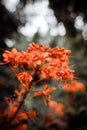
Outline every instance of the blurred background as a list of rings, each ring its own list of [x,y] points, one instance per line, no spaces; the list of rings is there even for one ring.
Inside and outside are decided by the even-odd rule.
[[[45,45],[49,45],[52,47],[58,46],[61,47],[65,47],[66,49],[70,49],[72,52],[70,58],[70,67],[75,70],[75,79],[76,79],[82,82],[87,86],[87,7],[86,0],[0,0],[0,61],[4,61],[2,59],[2,54],[4,50],[10,50],[14,47],[18,49],[19,50],[24,50],[28,47],[31,42],[41,43]],[[69,110],[73,109],[76,113],[75,118],[73,115],[70,119],[71,126],[69,130],[81,130],[87,130],[87,91],[81,93],[77,92],[76,94],[67,94],[60,88],[58,92],[59,93],[54,94],[54,97],[58,102],[67,103],[70,109]],[[11,95],[13,94],[13,90],[18,84],[16,77],[13,75],[10,69],[7,65],[3,65],[2,67],[0,64],[0,86],[4,86],[0,88],[0,100],[4,95],[6,96]],[[86,126],[84,129],[80,129],[80,128]],[[37,108],[41,108],[41,105]],[[75,127],[74,129],[73,127],[73,123]]]

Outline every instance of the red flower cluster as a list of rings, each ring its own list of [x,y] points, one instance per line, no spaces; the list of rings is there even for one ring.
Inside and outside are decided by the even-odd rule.
[[[85,88],[84,84],[79,82],[79,81],[74,80],[74,82],[73,80],[70,84],[64,83],[63,85],[63,89],[66,91],[74,93],[80,91],[85,91],[86,88]]]
[[[5,51],[3,55],[3,59],[6,64],[9,63],[12,67],[16,69],[17,67],[24,68],[25,64],[26,65],[28,69],[35,71],[35,70],[39,70],[39,73],[40,77],[45,79],[50,78],[55,78],[57,80],[62,80],[60,79],[68,80],[68,79],[72,80],[74,76],[73,75],[73,71],[69,69],[69,56],[71,52],[70,50],[66,50],[63,48],[59,48],[57,47],[53,48],[53,49],[48,46],[44,47],[43,45],[39,45],[39,44],[32,43],[31,45],[25,52],[23,51],[20,52],[18,51],[14,48],[10,51]],[[30,81],[31,81],[33,77],[32,73],[33,74],[31,70],[27,75]],[[20,80],[20,76],[22,76],[23,78],[24,73],[27,73],[22,71],[22,73],[17,74],[18,78],[18,80]]]
[[[48,127],[53,124],[60,124],[62,126],[67,127],[67,123],[66,119],[67,121],[67,117],[65,113],[66,113],[66,106],[65,105],[61,103],[57,103],[57,102],[51,100],[50,102],[49,100],[48,107],[49,105],[49,110],[47,115],[45,117],[45,123],[46,127]],[[55,128],[54,128],[55,130],[57,129]]]
[[[64,115],[64,111],[65,107],[62,103],[58,103],[54,101],[50,100],[52,101],[49,101],[49,104],[48,104],[50,108],[50,113],[54,113],[53,112],[59,116],[59,117],[63,117]]]
[[[55,88],[57,87],[48,87],[48,85],[45,85],[44,88],[39,90],[33,89],[35,87],[35,83],[36,83],[42,80],[50,79],[51,78],[57,80],[57,81],[62,80],[73,80],[74,77],[73,72],[70,68],[69,70],[69,56],[71,52],[70,50],[67,50],[63,48],[55,47],[56,48],[51,48],[48,46],[44,46],[40,44],[38,44],[32,43],[27,49],[26,51],[18,51],[14,48],[10,51],[5,51],[3,54],[3,61],[5,62],[0,64],[10,64],[10,66],[16,76],[18,80],[21,84],[19,89],[14,91],[17,97],[15,100],[10,99],[6,97],[5,96],[5,100],[9,106],[4,113],[4,117],[7,116],[8,120],[6,120],[10,126],[6,124],[9,129],[10,130],[10,127],[11,125],[19,122],[19,120],[27,120],[25,119],[30,118],[32,119],[36,117],[36,112],[33,110],[26,112],[23,110],[21,110],[21,109],[24,104],[27,94],[31,92],[34,92],[34,95],[31,97],[35,97],[41,95],[44,100],[45,104],[49,103],[51,103],[51,98],[50,93],[57,89]],[[54,108],[55,106],[55,110],[57,114],[63,115],[62,109],[64,109],[64,106],[60,104],[55,104],[55,102],[53,107],[50,104],[51,108]],[[16,130],[19,129],[23,129],[23,130],[27,129],[27,128],[26,124],[22,124],[24,125],[18,126]],[[3,123],[3,116],[0,117],[1,124],[4,128]],[[22,126],[24,127],[22,128],[21,126]],[[1,116],[1,112],[0,114]]]

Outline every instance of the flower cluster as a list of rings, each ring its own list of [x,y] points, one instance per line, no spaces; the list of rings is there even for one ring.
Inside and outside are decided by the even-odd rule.
[[[60,113],[61,117],[63,114],[62,109],[64,109],[64,106],[60,104],[54,103],[54,104],[53,108],[51,102],[51,97],[50,93],[51,93],[56,90],[56,87],[50,87],[46,84],[44,87],[39,90],[35,89],[35,84],[43,80],[43,81],[49,79],[54,79],[58,82],[61,80],[73,80],[74,76],[74,75],[73,71],[69,68],[69,56],[71,52],[70,50],[66,50],[65,48],[61,48],[57,47],[51,48],[48,46],[44,46],[41,44],[31,43],[29,47],[28,47],[26,51],[18,51],[16,50],[18,49],[14,48],[10,51],[5,51],[2,56],[3,56],[3,63],[0,64],[9,64],[12,70],[20,83],[19,89],[14,92],[16,94],[17,98],[13,100],[14,99],[10,99],[7,97],[5,97],[5,100],[9,106],[4,113],[4,117],[7,116],[8,120],[5,120],[11,125],[8,125],[6,124],[9,129],[10,130],[11,126],[15,124],[19,123],[19,120],[27,120],[25,119],[30,118],[34,119],[36,116],[36,112],[33,110],[25,112],[22,107],[24,105],[27,94],[31,92],[32,93],[33,92],[34,93],[32,97],[40,96],[43,98],[46,105],[49,104],[49,106],[53,109],[51,109],[52,111],[55,106],[55,111],[58,115]],[[17,129],[19,128],[20,129],[22,128],[23,130],[27,129],[27,128],[26,124],[23,124],[23,128],[19,125]],[[1,120],[1,124],[4,128],[3,124],[2,117]]]
[[[8,97],[4,97],[4,102],[5,100],[8,105],[8,107],[4,112],[4,114],[2,109],[0,109],[0,123],[2,130],[4,130],[4,127],[10,130],[27,130],[28,127],[26,123],[25,122],[27,119],[28,121],[28,118],[32,119],[36,118],[36,114],[35,110],[32,110],[27,112],[20,109],[17,114],[15,118],[14,114],[17,112],[18,107],[20,103],[21,102],[18,102],[15,100]],[[21,125],[19,124],[23,121],[24,121]],[[11,125],[12,128],[11,129],[9,125]],[[13,127],[15,124],[15,128]],[[13,118],[14,116],[14,120]],[[5,126],[6,125],[8,126]]]
[[[49,127],[53,125],[54,124],[59,124],[64,127],[67,127],[67,118],[66,114],[67,112],[67,108],[64,104],[60,103],[58,103],[54,101],[50,100],[52,101],[49,101],[48,106],[49,106],[49,110],[47,115],[45,117],[45,123],[46,127]],[[54,128],[52,129],[56,130],[58,129]]]
[[[22,72],[18,74],[17,73],[18,79],[19,81],[20,79],[20,75],[22,78],[24,74],[25,75],[26,72],[23,72],[23,70],[25,66],[30,70],[28,75],[27,73],[28,79],[25,79],[31,81],[33,78],[34,74],[35,75],[34,71],[35,73],[38,69],[38,72],[40,76],[40,78],[46,79],[49,78],[53,78],[57,80],[62,80],[60,79],[68,80],[68,79],[72,80],[74,76],[73,77],[73,72],[70,68],[69,70],[69,56],[71,52],[70,50],[65,50],[64,48],[60,48],[56,47],[55,48],[51,48],[48,46],[44,47],[43,45],[39,45],[39,44],[32,43],[25,52],[23,51],[20,52],[18,51],[14,48],[10,51],[5,51],[3,54],[3,59],[4,63],[8,64],[8,63],[13,67],[11,68],[16,69],[18,66],[21,70],[22,68]]]
[[[48,85],[45,85],[43,90],[33,90],[34,94],[33,98],[34,97],[41,95],[44,100],[44,103],[47,104],[46,101],[48,101],[48,103],[51,99],[50,93],[56,90],[56,87],[53,87],[49,88]]]
[[[69,92],[74,93],[80,91],[85,91],[86,88],[85,88],[84,84],[78,81],[75,80],[70,83],[71,84],[64,83],[62,87],[63,87],[64,90]]]

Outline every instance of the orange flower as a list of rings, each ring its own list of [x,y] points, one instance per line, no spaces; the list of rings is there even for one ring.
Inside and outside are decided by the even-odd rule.
[[[45,117],[45,124],[47,127],[52,125],[53,124],[60,124],[61,126],[65,126],[66,128],[67,124],[67,116],[65,114],[66,106],[65,108],[64,104],[55,102],[55,101],[50,100],[48,103],[49,109],[48,113]]]
[[[56,90],[56,88],[54,87],[49,88],[48,85],[45,85],[43,90],[33,90],[31,91],[35,92],[34,96],[39,96],[40,94],[43,98],[46,106],[47,102],[46,104],[46,97],[49,102],[51,97],[50,94],[50,93]]]
[[[18,54],[18,50],[17,52],[16,48],[14,48],[10,51],[5,51],[3,54],[3,58],[5,59],[3,59],[5,63],[11,63],[9,62],[13,63],[15,59]]]
[[[74,78],[74,76],[73,71],[67,68],[68,69],[64,69],[59,72],[63,80],[73,80]]]
[[[74,72],[67,67],[66,69],[62,66],[62,62],[60,65],[49,65],[49,64],[43,67],[41,71],[41,76],[43,79],[52,78],[56,79],[57,80],[62,80],[60,79],[67,80],[73,80],[74,76],[73,73]],[[52,64],[56,64],[54,63],[52,62]]]
[[[85,91],[85,87],[83,83],[78,82],[78,81],[75,80],[73,81],[69,84],[70,83],[65,83],[63,84],[63,88],[65,91],[72,92]]]
[[[29,52],[36,51],[44,52],[44,50],[45,50],[43,45],[42,44],[38,44],[37,42],[37,44],[33,42],[29,45],[31,46],[25,51]]]
[[[27,54],[26,52],[22,51],[23,52],[18,52],[18,54],[15,58],[15,64],[19,66],[26,64],[27,62],[26,58]]]
[[[25,66],[27,66],[27,69],[28,67],[30,71],[32,68],[34,72],[38,67],[39,69],[38,68],[39,72],[39,73],[41,76],[41,78],[53,78],[57,80],[62,80],[60,79],[66,80],[70,79],[71,80],[74,78],[73,73],[73,71],[69,69],[69,65],[68,67],[69,61],[69,56],[71,52],[70,50],[65,50],[65,48],[60,48],[56,47],[51,49],[49,46],[46,46],[46,47],[41,44],[35,44],[34,42],[32,43],[31,44],[26,51],[20,51],[22,52],[17,51],[14,47],[11,51],[5,51],[3,55],[3,59],[5,63],[9,63],[11,64],[11,68],[13,68],[14,72],[17,67],[19,67],[20,71],[21,69],[25,69]],[[22,78],[24,74],[20,74],[20,77],[19,74],[17,74],[18,80],[22,80],[20,79]],[[31,81],[33,79],[31,78],[29,79],[27,79]],[[28,75],[27,77],[29,77]]]
[[[65,55],[70,55],[71,51],[69,50],[65,50],[65,48],[61,48],[55,47],[51,50],[51,54],[54,58],[55,57],[59,58],[57,57],[61,58]]]
[[[29,85],[30,83],[33,79],[31,75],[26,71],[22,72],[17,73],[17,77],[20,82],[27,91],[29,90]]]
[[[24,81],[27,82],[31,82],[33,78],[32,77],[27,71],[23,71],[25,72],[19,72],[17,75],[17,77],[20,82]]]
[[[62,103],[58,103],[54,101],[50,100],[48,104],[50,108],[50,113],[54,113],[53,112],[59,116],[59,117],[63,117],[64,115],[64,111],[65,107]]]
[[[8,117],[8,120],[5,121],[9,121],[9,119],[12,119],[12,124],[18,123],[22,120],[27,120],[28,117],[32,119],[34,119],[36,116],[36,112],[33,110],[32,110],[28,112],[23,112],[22,113],[21,108],[26,98],[28,92],[34,92],[34,95],[30,98],[31,100],[33,96],[34,97],[41,95],[46,105],[48,102],[48,104],[50,108],[50,113],[52,113],[54,115],[53,113],[57,114],[59,117],[63,117],[64,113],[63,111],[65,107],[64,106],[63,104],[54,102],[55,101],[51,101],[51,97],[50,93],[56,90],[56,88],[54,87],[49,88],[48,84],[44,86],[43,90],[31,90],[32,86],[30,85],[37,83],[42,80],[44,80],[50,78],[56,79],[57,81],[62,80],[73,80],[74,77],[73,72],[70,68],[69,70],[69,56],[71,52],[70,50],[66,50],[65,48],[58,48],[60,47],[51,48],[48,46],[44,46],[41,44],[37,44],[33,42],[30,46],[26,51],[17,51],[16,48],[14,48],[10,51],[5,51],[3,54],[3,59],[4,63],[0,63],[1,65],[6,64],[10,64],[12,70],[17,77],[21,84],[21,85],[20,89],[15,91],[15,93],[18,97],[16,102],[14,99],[14,101],[10,99],[5,97],[6,102],[7,102],[9,107],[5,110],[4,115]],[[16,130],[25,130],[27,129],[27,125],[25,124],[21,124],[23,125],[18,126]],[[78,88],[76,83],[71,83],[73,84],[71,85],[75,84],[74,85],[76,89],[75,91],[77,91]],[[79,89],[83,91],[83,87],[79,83]],[[73,89],[70,90],[73,91]],[[0,119],[1,120],[2,116]],[[20,104],[19,102],[20,100]]]
[[[41,76],[43,79],[52,78],[59,79],[59,76],[58,78],[57,74],[59,71],[58,67],[56,66],[46,65],[46,66],[42,68],[41,72]]]
[[[35,44],[34,41],[26,51],[28,55],[31,55],[27,57],[29,57],[29,60],[27,62],[29,67],[30,66],[32,68],[36,68],[38,66],[42,65],[45,61],[45,56],[47,55],[44,55],[45,51],[45,50],[44,46],[40,44]]]

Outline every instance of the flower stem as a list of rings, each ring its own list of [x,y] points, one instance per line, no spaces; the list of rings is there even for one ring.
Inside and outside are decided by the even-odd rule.
[[[12,120],[13,121],[20,110],[25,100],[28,93],[28,91],[26,91],[22,99],[22,101],[21,101],[17,110],[11,119],[10,119],[8,124],[11,124]]]

